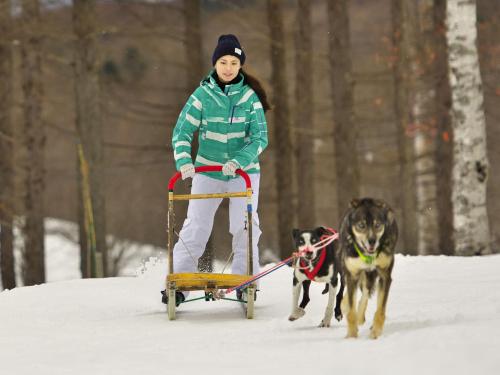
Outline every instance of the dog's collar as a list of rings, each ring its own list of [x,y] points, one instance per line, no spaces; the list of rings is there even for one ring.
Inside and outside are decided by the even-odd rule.
[[[321,251],[318,262],[317,262],[312,271],[310,271],[306,268],[307,266],[305,262],[301,259],[300,262],[301,267],[303,267],[302,270],[310,280],[314,280],[314,279],[322,266],[326,257],[326,252],[324,248]]]
[[[359,257],[367,264],[372,264],[373,262],[377,257],[379,253],[379,249],[375,254],[376,255],[367,255],[362,252],[357,245],[355,240],[353,240],[353,244],[356,251]]]

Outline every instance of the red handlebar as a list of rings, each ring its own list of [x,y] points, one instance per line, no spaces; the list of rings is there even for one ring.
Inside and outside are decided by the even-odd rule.
[[[218,172],[222,171],[222,166],[198,166],[200,167],[195,167],[195,171],[196,173],[207,172]],[[245,172],[241,169],[237,169],[235,173],[239,175],[244,178],[246,186],[247,189],[251,188],[251,181],[247,173]],[[181,177],[181,173],[180,172],[176,172],[171,178],[169,181],[168,187],[169,191],[173,191],[175,184],[180,177]]]

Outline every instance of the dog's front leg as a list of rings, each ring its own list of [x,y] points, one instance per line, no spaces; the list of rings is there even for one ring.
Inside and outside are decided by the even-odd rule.
[[[305,315],[305,310],[302,308],[298,306],[298,303],[300,295],[300,291],[302,284],[297,278],[294,273],[293,282],[293,286],[292,307],[292,311],[288,319],[291,321],[297,320],[298,319]]]
[[[360,278],[360,283],[362,292],[360,300],[358,306],[357,317],[358,325],[363,325],[365,322],[365,315],[370,294],[368,284],[367,286],[367,281],[366,274],[364,273],[363,272]]]
[[[311,283],[311,281],[309,280],[305,280],[302,282],[303,296],[302,300],[300,304],[300,308],[305,309],[310,300],[309,294],[309,290]]]
[[[343,300],[343,306],[344,314],[346,314],[347,320],[348,325],[347,338],[356,338],[358,335],[358,326],[356,308],[356,297],[358,285],[358,279],[356,279],[350,274],[346,275],[347,293]]]
[[[328,301],[324,317],[320,324],[319,323],[319,327],[330,327],[331,321],[333,314],[334,300],[335,302],[336,292],[337,288],[336,287],[337,282],[335,279],[335,285],[332,283],[330,283],[329,288]]]
[[[391,274],[382,273],[379,278],[377,296],[377,309],[374,316],[373,326],[371,327],[370,337],[374,339],[378,338],[382,333],[385,321],[385,315],[387,302],[390,286],[392,282]]]

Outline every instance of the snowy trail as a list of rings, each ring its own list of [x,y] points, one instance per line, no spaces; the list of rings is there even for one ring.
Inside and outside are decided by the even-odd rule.
[[[165,264],[161,262],[151,265],[140,277],[64,281],[0,292],[0,374],[153,374],[165,373],[194,374],[267,373],[278,371],[288,374],[301,374],[305,372],[356,374],[367,371],[371,374],[498,374],[500,368],[500,255],[473,258],[429,257],[409,257],[397,256],[384,333],[378,340],[367,339],[376,300],[370,301],[365,325],[361,328],[359,340],[344,339],[346,332],[345,321],[333,323],[331,328],[318,329],[327,299],[321,295],[322,285],[312,285],[311,301],[303,318],[294,322],[287,321],[291,302],[291,268],[285,267],[262,279],[253,321],[244,319],[241,308],[234,302],[222,301],[210,302],[198,301],[185,304],[179,308],[176,321],[169,321],[159,293],[163,283]]]

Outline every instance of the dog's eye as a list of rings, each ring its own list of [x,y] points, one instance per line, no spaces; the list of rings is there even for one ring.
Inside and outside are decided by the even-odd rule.
[[[365,223],[361,222],[359,223],[356,224],[356,225],[358,229],[365,229],[366,227]]]
[[[317,239],[313,238],[312,240],[311,238],[311,243],[316,243],[317,241]]]

